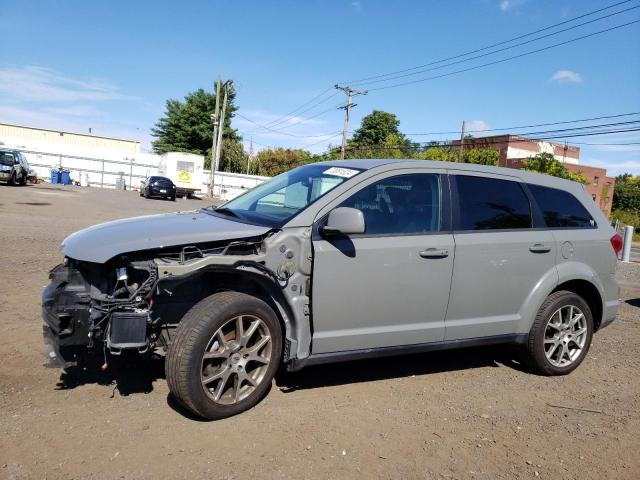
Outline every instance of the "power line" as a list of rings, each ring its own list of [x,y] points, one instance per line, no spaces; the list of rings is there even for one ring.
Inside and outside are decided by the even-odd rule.
[[[339,93],[334,91],[334,93],[323,99],[317,102],[305,109],[300,111],[296,111],[295,115],[289,114],[283,117],[278,121],[269,122],[263,126],[273,127],[279,125],[297,117],[309,111],[326,102],[337,95]]]
[[[456,55],[413,67],[382,74],[341,82],[343,84],[353,84],[383,77],[407,72],[455,59],[470,55],[496,47],[552,29],[572,22],[616,7],[630,2],[633,0],[625,0],[581,15],[540,29],[480,48]]]
[[[236,111],[235,115],[267,131],[277,133],[283,135],[299,138],[308,138],[321,137],[326,136],[335,135],[335,132],[331,132],[326,134],[306,135],[302,135],[290,133],[283,131],[285,129],[274,129],[258,123],[241,114]],[[306,118],[302,121],[290,124],[289,126],[293,126],[299,124],[304,123],[320,115],[335,110],[332,108],[324,111],[314,116]],[[245,134],[259,134],[256,132],[249,132]]]
[[[376,80],[358,82],[352,83],[355,85],[364,85],[375,84],[417,75],[424,73],[449,67],[454,65],[471,61],[481,58],[496,54],[500,52],[512,49],[572,30],[594,22],[602,20],[635,9],[640,8],[640,4],[632,7],[600,17],[551,33],[509,46],[500,49],[463,59],[441,65],[393,76]]]
[[[626,113],[613,115],[593,117],[589,118],[555,122],[535,124],[515,126],[487,129],[483,129],[467,130],[467,133],[475,133],[499,131],[510,130],[515,130],[525,128],[533,128],[545,126],[549,126],[590,121],[596,120],[617,118],[622,117],[636,115],[640,115],[640,112],[632,112],[630,113]],[[416,133],[406,133],[405,135],[411,136],[434,135],[456,134],[460,132],[457,130],[455,131],[432,132]]]
[[[615,30],[621,28],[640,22],[640,19],[622,24],[578,37],[558,43],[502,59],[447,73],[415,80],[369,89],[369,91],[375,91],[399,87],[445,77],[490,66],[537,53],[561,46]]]
[[[533,142],[557,139],[605,135],[635,132],[640,131],[640,127],[619,129],[572,133],[572,132],[563,134],[556,131],[548,131],[549,135],[541,135],[546,132],[530,132],[525,134],[515,135],[519,138],[515,141],[528,141]],[[350,145],[346,147],[346,151],[361,150],[416,150],[431,147],[444,147],[458,145],[459,140],[448,140],[438,141],[434,141],[413,143],[406,145],[372,145],[366,146]],[[487,146],[506,143],[504,139],[497,139],[493,137],[478,137],[476,138],[466,139],[470,142],[482,146]],[[634,145],[638,143],[629,141],[628,143],[623,143],[601,144],[604,145]],[[597,144],[584,144],[587,145],[599,145]]]

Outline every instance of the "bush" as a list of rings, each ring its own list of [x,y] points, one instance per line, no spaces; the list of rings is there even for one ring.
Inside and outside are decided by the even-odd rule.
[[[614,221],[617,220],[626,225],[631,225],[635,227],[634,232],[634,240],[640,241],[640,212],[630,211],[618,210],[612,212],[611,217],[612,222],[616,222]]]

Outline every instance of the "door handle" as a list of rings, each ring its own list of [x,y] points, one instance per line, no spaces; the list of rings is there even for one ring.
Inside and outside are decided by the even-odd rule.
[[[446,249],[429,248],[419,252],[420,257],[425,258],[443,258],[448,257],[449,253],[450,252]]]
[[[529,251],[533,253],[547,253],[551,251],[551,247],[546,246],[546,245],[538,243],[535,244],[529,247]]]

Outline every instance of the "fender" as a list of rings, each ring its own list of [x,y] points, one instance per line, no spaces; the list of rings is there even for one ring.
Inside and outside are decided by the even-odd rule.
[[[600,295],[603,310],[605,305],[602,299],[604,298],[604,289],[601,281],[598,275],[592,268],[585,264],[580,262],[564,262],[555,266],[547,272],[543,276],[532,290],[519,311],[520,319],[518,326],[517,333],[528,333],[530,330],[536,315],[542,304],[550,293],[551,293],[560,285],[566,282],[574,280],[581,280],[586,281],[595,286]]]

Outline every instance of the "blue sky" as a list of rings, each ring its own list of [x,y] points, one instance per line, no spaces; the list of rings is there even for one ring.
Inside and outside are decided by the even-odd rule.
[[[82,131],[135,138],[149,149],[150,129],[162,113],[167,98],[179,98],[199,87],[211,89],[216,75],[234,79],[238,91],[237,100],[242,115],[260,124],[276,120],[336,83],[408,68],[499,42],[616,3],[616,1],[540,0],[393,1],[376,0],[240,1],[20,1],[0,0],[0,121]],[[355,129],[363,116],[377,108],[397,114],[404,132],[457,131],[464,118],[472,129],[493,128],[560,121],[640,111],[640,23],[601,35],[490,67],[401,87],[375,91],[357,99],[351,122]],[[282,132],[267,131],[239,117],[233,121],[247,143],[252,136],[256,150],[264,145],[305,146],[316,152],[341,139],[315,136],[340,132],[343,112],[334,108],[345,98],[328,90],[321,105],[272,127]],[[640,145],[599,146],[582,144],[581,163],[608,167],[612,175],[626,171],[640,175]],[[640,7],[559,35],[455,67],[463,68],[530,50],[640,18]],[[636,132],[617,135],[577,138],[576,143],[640,143],[640,135]],[[456,135],[412,136],[415,141],[450,138]],[[602,13],[606,14],[640,5],[636,0]],[[453,67],[405,79],[418,78],[452,71]]]

